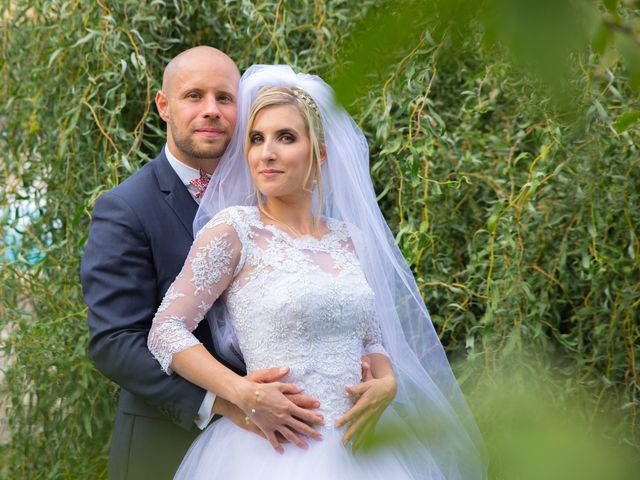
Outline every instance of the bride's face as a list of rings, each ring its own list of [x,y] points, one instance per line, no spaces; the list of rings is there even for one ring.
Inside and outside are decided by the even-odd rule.
[[[273,105],[265,108],[258,112],[249,133],[249,144],[247,154],[248,163],[254,184],[259,191],[266,197],[280,197],[309,194],[312,180],[307,178],[311,157],[311,144],[303,118],[294,106],[287,105]]]

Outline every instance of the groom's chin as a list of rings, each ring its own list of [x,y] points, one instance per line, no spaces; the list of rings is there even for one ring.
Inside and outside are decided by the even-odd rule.
[[[213,141],[198,142],[198,144],[194,145],[193,152],[193,156],[199,159],[204,160],[217,159],[221,157],[225,151],[229,143],[229,138],[220,138]]]

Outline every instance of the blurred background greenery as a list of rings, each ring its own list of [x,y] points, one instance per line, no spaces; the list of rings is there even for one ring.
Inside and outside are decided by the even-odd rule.
[[[155,157],[163,144],[164,127],[152,103],[165,63],[177,53],[196,44],[211,44],[229,53],[242,70],[255,63],[285,63],[328,79],[367,136],[371,151],[371,172],[383,211],[415,275],[435,324],[489,445],[492,479],[639,478],[632,459],[640,457],[640,377],[637,364],[640,347],[640,153],[640,3],[636,0],[559,0],[287,1],[46,1],[0,0],[2,27],[0,41],[0,217],[0,314],[2,427],[0,473],[3,478],[104,478],[116,390],[88,360],[86,315],[79,284],[79,265],[94,200]]]

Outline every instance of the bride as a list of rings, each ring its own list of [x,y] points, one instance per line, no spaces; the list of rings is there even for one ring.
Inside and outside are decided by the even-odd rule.
[[[368,147],[360,130],[344,110],[335,104],[331,89],[318,77],[295,73],[287,66],[252,66],[243,76],[240,84],[236,132],[207,189],[194,224],[197,235],[184,267],[160,305],[149,335],[149,348],[168,375],[174,372],[234,403],[246,413],[245,422],[256,427],[269,442],[223,418],[213,423],[194,441],[175,477],[190,479],[306,478],[319,479],[486,479],[486,468],[480,436],[444,354],[414,280],[378,208],[369,175]],[[340,440],[352,437],[357,415],[350,411],[357,393],[345,386],[361,382],[361,355],[368,354],[372,379],[396,397],[384,412],[375,412],[367,423],[359,425],[358,442],[372,433],[379,416],[378,429],[394,432],[395,442],[380,442],[372,452],[353,454]],[[234,351],[241,351],[248,372],[277,365],[289,366],[286,383],[257,384],[218,363],[191,333],[206,314],[223,358],[234,364]],[[302,391],[320,400],[321,439],[303,443],[294,432],[312,431],[304,421],[310,413],[291,406],[284,394]],[[208,314],[219,296],[224,309]]]

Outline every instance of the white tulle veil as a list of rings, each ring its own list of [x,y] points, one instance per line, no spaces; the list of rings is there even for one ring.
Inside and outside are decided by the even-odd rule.
[[[417,478],[484,479],[487,475],[483,443],[471,413],[454,377],[443,348],[435,331],[413,276],[394,239],[378,206],[369,171],[369,149],[362,132],[345,110],[336,104],[332,89],[317,76],[296,73],[287,65],[254,65],[241,78],[238,96],[238,114],[235,134],[212,177],[194,221],[194,232],[198,231],[220,210],[233,205],[256,205],[256,197],[244,157],[244,141],[251,104],[257,93],[263,86],[295,86],[307,92],[319,108],[324,130],[327,157],[322,168],[324,195],[322,215],[347,221],[356,251],[367,279],[375,293],[377,313],[380,321],[384,345],[391,359],[398,381],[398,395],[381,419],[380,429],[388,428],[410,442],[405,449],[407,464]],[[209,318],[219,353],[230,363],[237,364],[237,346],[232,329],[219,308]]]

